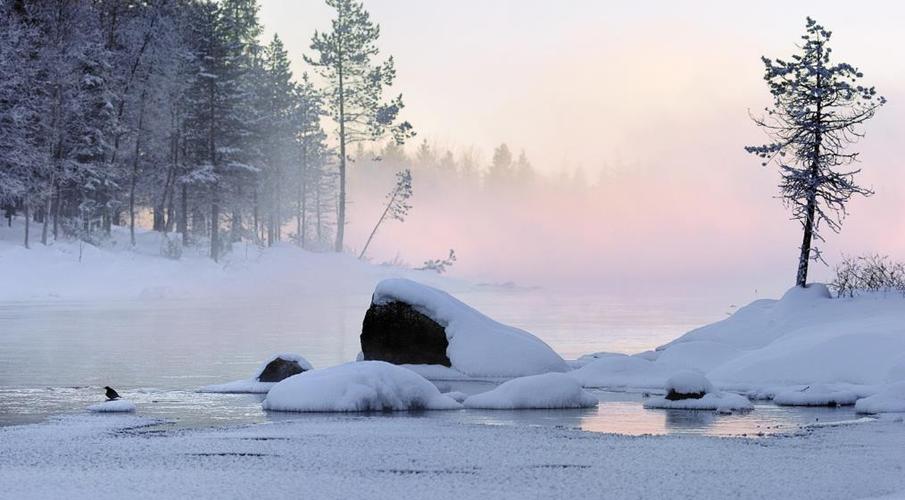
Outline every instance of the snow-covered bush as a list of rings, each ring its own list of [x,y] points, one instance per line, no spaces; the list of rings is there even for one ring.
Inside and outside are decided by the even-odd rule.
[[[437,272],[438,274],[442,274],[447,271],[448,268],[453,266],[457,259],[455,253],[454,249],[450,249],[447,259],[434,259],[425,261],[417,270],[428,270]]]

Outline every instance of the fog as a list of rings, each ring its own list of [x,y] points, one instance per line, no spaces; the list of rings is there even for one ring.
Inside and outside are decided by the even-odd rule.
[[[905,15],[899,6],[887,5],[883,16],[839,2],[774,3],[773,8],[702,2],[691,7],[665,2],[635,6],[576,1],[565,6],[546,2],[431,2],[371,0],[367,6],[382,28],[381,51],[396,59],[398,78],[395,90],[405,95],[404,117],[413,123],[419,135],[406,146],[410,158],[425,139],[436,153],[472,154],[481,170],[488,170],[495,146],[505,142],[516,156],[523,150],[538,175],[529,186],[515,184],[495,190],[433,174],[433,168],[410,161],[414,179],[413,208],[405,223],[391,222],[381,228],[367,254],[376,262],[399,259],[413,265],[455,249],[459,257],[452,274],[480,281],[607,290],[629,293],[725,294],[740,301],[755,296],[775,296],[792,284],[801,232],[777,196],[778,173],[744,152],[743,146],[766,142],[747,114],[769,103],[759,56],[789,57],[803,29],[805,15],[812,15],[833,31],[834,57],[857,65],[890,101],[866,127],[867,137],[854,148],[861,153],[862,183],[877,191],[872,198],[853,201],[841,235],[827,234],[822,249],[830,265],[844,253],[905,254],[905,226],[900,215],[905,199],[905,174],[898,164],[905,95],[901,80],[905,61],[888,57]],[[383,194],[392,187],[392,172],[402,164],[360,161],[351,166],[349,246],[361,248],[379,214]],[[302,73],[311,31],[329,26],[330,8],[320,4],[264,0],[260,18],[270,34],[279,32],[290,52],[296,73]],[[831,268],[818,263],[812,267],[814,280],[827,280]]]

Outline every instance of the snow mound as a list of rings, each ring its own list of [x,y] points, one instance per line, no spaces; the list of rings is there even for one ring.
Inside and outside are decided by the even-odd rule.
[[[453,399],[458,402],[462,403],[469,397],[468,394],[458,391],[447,392],[443,393],[443,395]]]
[[[598,403],[598,398],[583,390],[580,384],[574,379],[564,374],[558,373],[549,373],[540,375],[529,376],[513,379],[502,384],[490,391],[468,397],[464,403],[467,408],[502,409],[554,409],[595,407]]]
[[[471,377],[515,377],[552,372],[564,372],[569,369],[564,360],[545,343],[528,332],[496,322],[443,291],[405,279],[386,279],[377,284],[372,301],[376,306],[398,301],[411,305],[414,309],[435,321],[444,328],[448,343],[447,354],[453,369]]]
[[[825,384],[816,384],[797,390],[788,390],[777,393],[773,399],[775,404],[789,406],[840,406],[853,405],[858,399],[858,394],[849,390],[841,390]]]
[[[677,370],[673,366],[648,360],[641,357],[625,355],[606,356],[593,361],[567,374],[585,387],[630,388],[662,389],[667,379]]]
[[[905,412],[905,382],[899,382],[887,386],[877,393],[866,398],[860,399],[855,403],[855,410],[860,413],[890,413]]]
[[[197,392],[206,393],[215,393],[238,394],[244,393],[259,394],[266,394],[277,382],[262,382],[258,380],[265,369],[270,363],[279,358],[289,361],[296,361],[304,370],[308,371],[314,369],[313,365],[306,359],[302,356],[294,353],[283,353],[273,355],[260,365],[252,378],[240,380],[219,384],[214,384],[201,387]]]
[[[659,355],[647,365],[632,360],[632,366],[619,371],[612,361],[596,360],[575,372],[585,386],[613,386],[621,384],[642,388],[654,386],[657,378],[680,369],[694,369],[702,372],[719,388],[761,394],[769,393],[780,394],[809,385],[825,384],[852,390],[858,396],[873,386],[899,381],[905,376],[905,298],[898,294],[867,294],[852,298],[832,298],[825,284],[811,284],[807,288],[793,287],[778,300],[761,299],[741,308],[724,320],[696,329],[657,349]]]
[[[120,399],[117,400],[107,401],[87,407],[87,410],[91,412],[104,413],[130,413],[136,411],[136,406],[131,401]]]
[[[713,391],[713,387],[710,381],[700,372],[689,370],[684,370],[672,376],[666,382],[665,387],[666,393],[691,394],[706,394]]]
[[[309,371],[295,375],[275,384],[268,393],[262,407],[267,410],[305,412],[347,412],[370,411],[439,410],[458,409],[462,406],[452,398],[442,395],[433,384],[410,370],[381,361],[365,361],[350,363],[323,369]]]
[[[734,393],[724,392],[711,392],[701,398],[695,399],[668,400],[664,397],[656,397],[646,400],[643,405],[645,408],[654,409],[674,409],[697,410],[712,410],[723,413],[740,410],[749,410],[753,409],[753,404],[745,397]]]

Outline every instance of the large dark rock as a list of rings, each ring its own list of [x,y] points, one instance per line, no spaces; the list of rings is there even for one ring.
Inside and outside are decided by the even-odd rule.
[[[272,361],[270,361],[258,377],[259,382],[277,382],[294,375],[301,373],[305,371],[297,361],[293,360],[288,360],[278,357]]]
[[[395,364],[434,364],[450,367],[451,363],[446,353],[448,344],[444,328],[434,320],[414,309],[411,305],[397,301],[377,305],[372,303],[364,318],[360,340],[364,360],[380,360]]]

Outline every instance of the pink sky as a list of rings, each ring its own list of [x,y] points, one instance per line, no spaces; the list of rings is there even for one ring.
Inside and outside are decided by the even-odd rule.
[[[464,216],[445,204],[422,201],[406,224],[383,230],[373,246],[376,258],[390,258],[398,252],[411,263],[439,255],[452,245],[460,252],[459,274],[483,279],[604,288],[664,286],[671,289],[699,287],[776,295],[792,282],[799,231],[775,196],[777,174],[743,152],[743,146],[765,140],[748,118],[748,109],[761,109],[768,101],[759,56],[788,57],[803,30],[805,15],[812,15],[834,32],[834,55],[858,66],[891,102],[867,126],[867,138],[855,148],[862,152],[863,182],[878,192],[873,198],[853,202],[841,236],[829,235],[824,250],[832,262],[842,253],[880,252],[905,259],[905,171],[900,164],[905,98],[905,59],[896,56],[905,10],[898,2],[854,7],[850,2],[759,2],[746,7],[737,2],[602,2],[476,1],[443,2],[372,0],[365,3],[383,30],[381,49],[397,58],[398,88],[406,96],[405,118],[413,122],[421,137],[455,150],[475,145],[487,161],[494,146],[505,141],[516,151],[524,149],[537,168],[551,174],[580,167],[592,178],[606,179],[592,200],[524,200],[512,207],[479,207],[494,213]],[[328,27],[330,9],[316,1],[263,0],[261,16],[269,35],[278,31],[290,51],[297,72],[305,70],[302,59],[314,29]],[[368,223],[354,219],[350,237],[364,239]],[[816,264],[814,278],[826,278],[828,269]],[[439,225],[444,231],[426,239]]]

